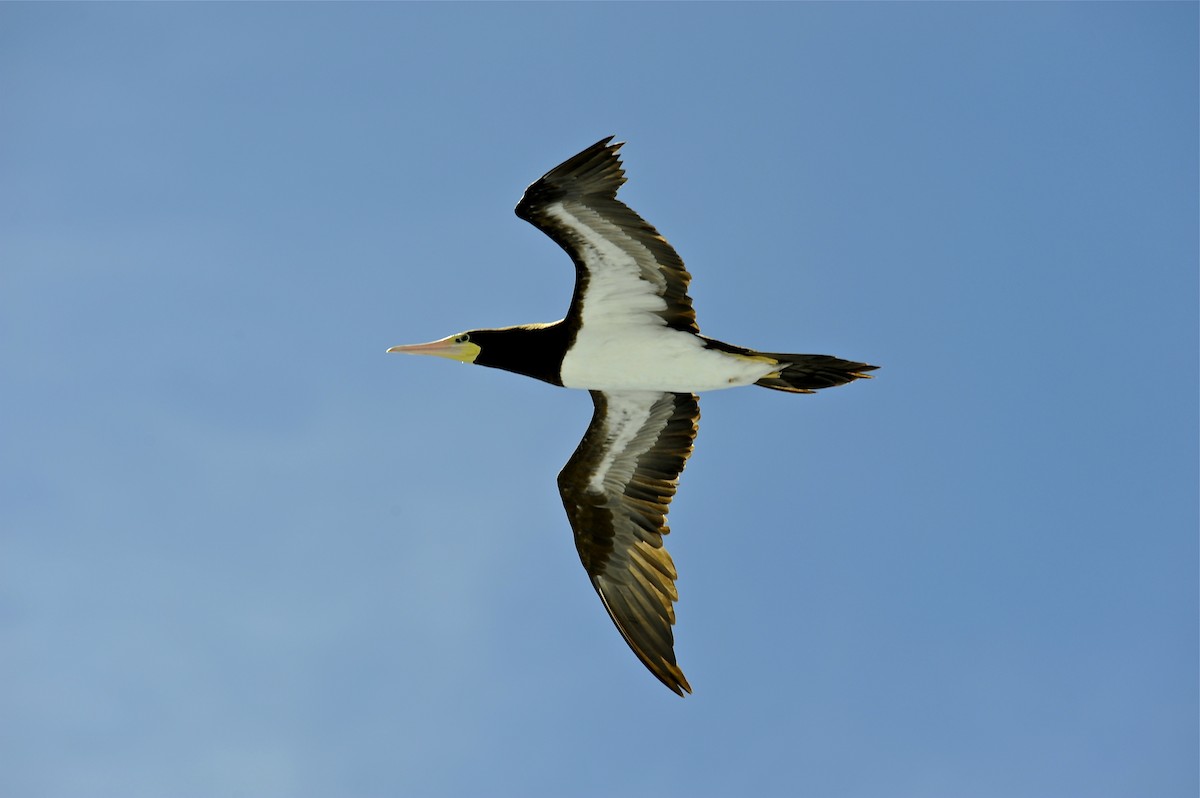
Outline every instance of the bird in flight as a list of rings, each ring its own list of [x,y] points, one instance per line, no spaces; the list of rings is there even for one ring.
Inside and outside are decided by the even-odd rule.
[[[466,331],[429,343],[391,347],[388,352],[436,356],[515,372],[559,386],[590,391],[595,411],[582,440],[557,480],[581,562],[611,619],[634,653],[656,678],[678,695],[692,690],[676,661],[673,635],[676,569],[664,545],[667,512],[698,430],[698,392],[752,385],[798,394],[849,383],[877,366],[826,355],[770,353],[739,347],[700,335],[688,290],[690,276],[671,244],[615,195],[626,178],[611,135],[563,162],[528,187],[515,211],[562,247],[576,265],[574,293],[565,318],[555,322]]]

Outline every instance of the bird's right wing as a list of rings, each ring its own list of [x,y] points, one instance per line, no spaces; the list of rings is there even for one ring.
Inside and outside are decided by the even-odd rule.
[[[675,660],[673,634],[676,570],[663,544],[668,508],[693,445],[699,417],[698,399],[694,394],[646,391],[591,391],[595,412],[586,434],[557,480],[581,561],[612,620],[638,658],[665,685],[680,695],[692,691]]]

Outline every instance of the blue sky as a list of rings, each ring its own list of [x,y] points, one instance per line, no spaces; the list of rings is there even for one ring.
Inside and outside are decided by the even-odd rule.
[[[0,699],[0,795],[23,797],[725,796],[1090,798],[1197,794],[1197,4],[405,5],[0,4]],[[588,397],[507,374],[383,352],[471,327],[554,320],[564,313],[573,274],[565,254],[511,212],[525,185],[569,155],[609,133],[627,141],[624,199],[666,234],[689,266],[702,331],[743,346],[841,355],[882,365],[876,379],[806,397],[747,389],[704,395],[700,436],[673,510],[670,546],[680,571],[676,651],[696,694],[681,701],[645,672],[605,616],[578,563],[554,481],[591,417]]]

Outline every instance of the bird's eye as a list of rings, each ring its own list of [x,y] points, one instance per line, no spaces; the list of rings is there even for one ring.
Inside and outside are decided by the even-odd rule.
[[[459,343],[459,344],[468,342],[470,339],[470,335],[465,333],[458,336],[454,339],[455,343]]]

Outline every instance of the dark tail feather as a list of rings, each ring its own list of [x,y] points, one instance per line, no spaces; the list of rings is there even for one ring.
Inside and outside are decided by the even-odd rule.
[[[820,389],[842,385],[859,378],[870,378],[863,372],[875,370],[876,366],[825,355],[786,354],[772,353],[756,353],[778,360],[782,366],[781,370],[757,381],[757,385],[776,390],[798,393],[810,393]]]

